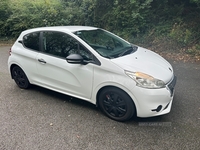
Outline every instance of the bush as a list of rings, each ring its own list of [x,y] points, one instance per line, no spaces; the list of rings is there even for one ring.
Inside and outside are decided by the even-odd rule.
[[[176,43],[181,47],[189,47],[191,53],[191,48],[199,50],[200,40],[199,32],[200,34],[200,0],[181,0],[183,1],[175,0],[132,0],[36,0],[32,1],[22,0],[0,0],[0,39],[7,39],[7,37],[17,37],[21,31],[26,29],[44,26],[81,25],[96,26],[106,29],[119,35],[128,40],[138,41],[141,43],[150,43],[147,45],[158,43],[159,39],[168,41],[173,44]],[[173,40],[173,42],[169,41]]]
[[[23,30],[30,28],[45,26],[65,25],[70,23],[69,22],[66,18],[68,12],[65,8],[62,1],[56,0],[37,0],[31,1],[23,0],[20,0],[16,1],[10,1],[9,9],[11,10],[11,14],[7,20],[5,25],[8,30],[5,34],[8,36],[18,36],[19,33]]]
[[[5,22],[7,22],[7,20],[9,17],[11,12],[10,11],[9,7],[8,3],[9,5],[9,0],[1,0],[0,3],[0,7],[1,5],[0,10],[0,36],[6,36],[7,29],[7,25],[6,27]]]

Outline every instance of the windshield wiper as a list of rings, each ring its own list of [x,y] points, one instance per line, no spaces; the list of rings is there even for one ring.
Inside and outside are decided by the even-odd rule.
[[[133,53],[133,52],[137,51],[137,48],[139,47],[132,45],[131,47],[127,47],[127,49],[118,55],[119,57],[129,54]]]
[[[132,47],[130,47],[118,55],[119,57],[132,53],[134,50]]]

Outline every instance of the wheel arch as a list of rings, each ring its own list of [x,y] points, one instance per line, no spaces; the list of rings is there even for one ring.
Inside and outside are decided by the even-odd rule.
[[[136,105],[134,98],[133,100],[133,96],[129,96],[131,95],[125,90],[117,86],[111,85],[107,85],[102,87],[98,90],[98,91],[96,95],[96,106],[99,107],[99,96],[102,91],[106,88],[116,88],[123,91],[124,92],[130,97],[131,100],[132,98],[132,102],[135,108],[135,114],[137,117],[137,103]]]
[[[19,65],[15,64],[12,64],[9,69],[10,69],[11,78],[13,79],[12,69],[16,66],[20,67],[22,69]]]
[[[30,81],[29,78],[29,77],[22,67],[18,64],[14,63],[12,64],[11,64],[9,69],[11,70],[9,70],[10,72],[12,80],[13,78],[12,72],[11,74],[13,68],[16,66],[20,67],[24,72],[26,75],[29,81]]]

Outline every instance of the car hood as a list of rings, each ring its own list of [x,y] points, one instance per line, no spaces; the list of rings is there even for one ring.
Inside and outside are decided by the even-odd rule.
[[[172,79],[173,75],[173,69],[171,65],[163,58],[159,55],[149,50],[139,47],[138,46],[138,50],[135,52],[131,54],[120,57],[113,59],[111,59],[111,61],[123,69],[128,71],[137,72],[141,72],[150,75],[167,83]]]

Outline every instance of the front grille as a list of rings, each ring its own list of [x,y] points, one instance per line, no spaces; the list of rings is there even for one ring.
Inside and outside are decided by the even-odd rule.
[[[175,75],[173,79],[168,85],[167,85],[170,91],[172,97],[174,90],[174,88],[176,84],[177,77]]]

